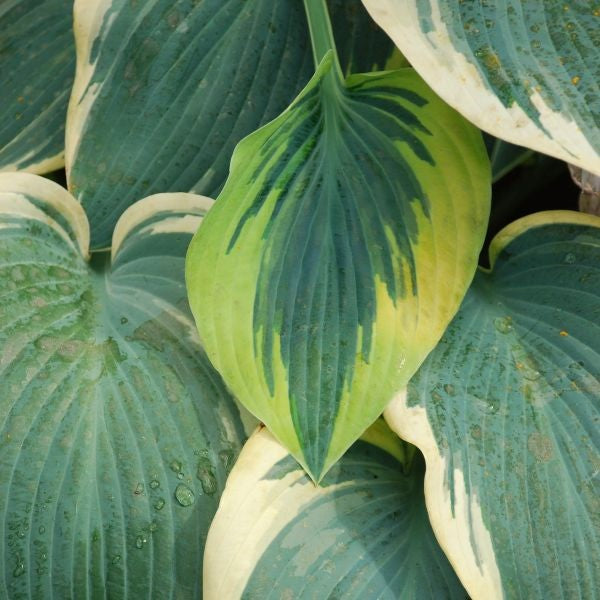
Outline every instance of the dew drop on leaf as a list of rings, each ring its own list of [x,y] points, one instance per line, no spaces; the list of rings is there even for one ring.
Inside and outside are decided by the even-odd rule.
[[[509,317],[499,317],[494,319],[494,326],[497,331],[502,334],[507,334],[513,330],[512,319]]]
[[[197,477],[200,480],[202,488],[205,494],[209,495],[213,495],[217,490],[217,481],[210,467],[198,466]]]
[[[195,500],[195,496],[193,491],[189,487],[184,484],[179,484],[175,491],[175,497],[178,502],[181,506],[187,507],[192,505]]]

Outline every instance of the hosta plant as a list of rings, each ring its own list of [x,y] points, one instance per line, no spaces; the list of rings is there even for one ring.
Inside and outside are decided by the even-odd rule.
[[[0,598],[200,598],[228,599],[297,598],[596,598],[600,580],[600,217],[575,211],[577,195],[565,162],[588,197],[600,172],[600,4],[575,0],[560,2],[425,0],[146,0],[13,0],[0,3],[3,125],[0,142],[0,333]]]

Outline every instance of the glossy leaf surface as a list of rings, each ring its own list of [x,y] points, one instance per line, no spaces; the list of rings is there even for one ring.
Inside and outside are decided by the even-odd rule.
[[[283,447],[264,429],[254,434],[247,443],[229,479],[207,541],[204,566],[204,600],[251,598],[337,598],[341,600],[402,599],[425,600],[431,598],[465,599],[466,594],[436,541],[430,526],[423,497],[423,462],[420,454],[408,473],[403,472],[404,444],[381,422],[369,430],[368,441],[359,440],[324,479],[318,489]]]
[[[467,590],[473,598],[596,598],[600,587],[600,476],[600,218],[568,211],[541,213],[519,220],[499,234],[491,246],[492,272],[479,272],[460,310],[441,341],[408,386],[408,397],[399,396],[385,413],[388,421],[398,433],[421,448],[427,461],[426,497],[435,532]]]
[[[7,171],[24,170],[36,173],[44,173],[62,167],[64,163],[64,142],[67,105],[75,68],[75,55],[72,25],[73,0],[4,0],[0,5],[0,51],[1,63],[0,78],[1,88],[0,170]]]
[[[479,132],[438,99],[411,69],[350,77],[343,86],[331,68],[331,54],[325,58],[317,74],[286,113],[243,141],[236,150],[228,183],[192,243],[188,254],[187,275],[191,306],[210,358],[238,399],[259,417],[317,481],[376,418],[398,389],[403,387],[436,342],[455,312],[472,277],[483,238],[489,207],[489,166]]]
[[[123,0],[76,0],[75,5],[75,28],[77,39],[77,76],[71,101],[67,131],[67,165],[70,191],[84,204],[92,224],[92,248],[107,247],[117,218],[131,203],[150,193],[192,191],[216,196],[227,176],[231,156],[237,142],[283,111],[314,73],[304,8],[301,1],[246,0],[147,0],[141,4]],[[342,58],[347,70],[366,65],[383,67],[395,49],[391,42],[372,22],[358,0],[343,3],[333,2],[335,19],[344,40]]]
[[[63,189],[48,180],[30,175],[0,174],[0,514],[0,598],[141,598],[197,598],[201,588],[200,573],[204,540],[226,477],[244,436],[237,408],[199,346],[187,304],[183,276],[183,257],[192,232],[211,201],[191,195],[156,196],[139,202],[123,215],[115,231],[113,255],[97,254],[87,263],[88,224],[80,205]]]
[[[481,128],[502,139],[546,153],[600,174],[600,3],[586,0],[543,1],[499,0],[494,2],[451,0],[362,0],[371,15],[392,38],[412,65],[442,98]]]

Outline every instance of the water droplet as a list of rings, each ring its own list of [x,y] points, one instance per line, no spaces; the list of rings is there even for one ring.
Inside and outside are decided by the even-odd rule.
[[[513,330],[512,319],[511,317],[498,317],[494,319],[494,326],[497,331],[502,334],[507,334]]]
[[[160,498],[155,502],[154,507],[155,509],[160,511],[165,505],[165,500],[162,498]]]
[[[176,473],[180,472],[182,468],[182,464],[181,462],[177,460],[173,460],[170,464],[169,466],[172,471]]]
[[[215,476],[211,468],[207,468],[199,465],[197,473],[197,478],[200,480],[202,488],[205,494],[209,495],[213,495],[217,490],[217,481]]]
[[[535,381],[539,379],[541,375],[537,361],[531,356],[527,356],[523,362],[517,362],[515,366],[522,374],[524,378],[530,381]]]
[[[151,482],[150,480],[149,487],[152,489],[157,489],[159,486],[160,488],[160,482],[157,480],[152,480]]]
[[[16,565],[16,566],[13,571],[13,575],[14,577],[18,577],[24,574],[25,572],[25,568],[24,563],[20,562]]]
[[[41,534],[44,534],[45,532],[46,531],[44,526],[43,525],[38,528],[38,532]]]
[[[523,377],[526,379],[530,381],[534,381],[538,380],[541,376],[541,373],[537,369],[527,368],[523,370]]]
[[[141,549],[142,549],[147,540],[141,535],[138,535],[136,538],[135,544],[136,548]]]
[[[123,323],[123,325],[128,323],[128,319],[127,318],[123,316],[124,317],[121,317],[120,322],[122,325]]]
[[[144,484],[140,482],[138,483],[137,484],[133,494],[138,495],[139,495],[143,494],[144,490]]]
[[[568,264],[574,264],[576,261],[576,256],[572,253],[567,253],[564,258],[564,262]]]
[[[113,557],[112,562],[113,563],[111,564],[116,565],[121,562],[121,555],[117,554]]]
[[[466,396],[468,400],[473,402],[475,407],[482,413],[486,415],[496,414],[499,410],[500,406],[500,403],[492,398],[483,398],[468,392],[467,391]]]
[[[195,496],[193,491],[189,487],[184,484],[179,484],[175,491],[175,497],[179,504],[184,507],[191,506],[195,500]]]
[[[149,529],[150,532],[155,532],[158,528],[156,521],[152,521],[149,525],[148,529]]]
[[[233,466],[235,459],[235,455],[232,449],[224,449],[219,452],[219,458],[224,467],[226,472],[229,473]]]
[[[184,474],[181,472],[177,474],[177,478],[181,480],[184,478]]]

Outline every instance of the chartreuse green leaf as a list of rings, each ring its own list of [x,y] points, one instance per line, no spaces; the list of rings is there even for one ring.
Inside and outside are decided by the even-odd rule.
[[[421,455],[416,456],[411,468],[406,470],[406,446],[380,421],[369,430],[367,436],[356,443],[316,487],[295,461],[266,429],[258,430],[246,444],[229,478],[207,540],[204,562],[204,600],[251,598],[329,598],[366,600],[375,599],[464,599],[467,595],[435,539],[426,511],[423,493],[424,464]]]
[[[600,587],[600,283],[600,217],[566,212],[539,213],[515,222],[498,235],[491,247],[492,271],[479,273],[461,308],[443,338],[408,386],[408,394],[397,398],[385,414],[394,429],[421,448],[427,461],[426,498],[435,533],[472,598],[516,598],[539,599],[597,598]]]
[[[116,220],[129,205],[150,193],[192,191],[215,196],[221,188],[227,176],[231,156],[237,142],[283,111],[313,75],[307,23],[300,0],[278,2],[271,0],[146,0],[140,3],[123,0],[76,0],[75,5],[75,27],[77,43],[77,72],[67,125],[66,154],[69,188],[89,213],[92,226],[92,248],[108,247]],[[340,2],[332,0],[340,35],[344,41],[343,64],[349,70],[366,65],[383,67],[393,56],[394,44],[373,24],[359,0]]]
[[[600,175],[600,3],[596,0],[529,1],[517,0],[496,0],[492,2],[451,0],[363,0],[364,4],[378,24],[389,34],[412,65],[442,98],[481,128],[498,137],[558,157]]]
[[[2,65],[0,77],[1,89],[0,170],[7,171],[24,170],[37,173],[45,173],[62,167],[64,163],[64,142],[67,105],[75,68],[75,56],[72,25],[73,0],[4,0],[0,5],[0,57]]]
[[[88,223],[81,207],[65,190],[50,181],[29,174],[0,174],[0,519],[0,598],[198,598],[201,587],[200,571],[204,541],[231,463],[240,447],[244,432],[235,405],[200,348],[185,297],[183,262],[185,249],[210,201],[186,194],[150,197],[129,208],[117,225],[112,254],[96,254],[88,261]]]
[[[209,357],[237,398],[258,417],[317,481],[378,416],[397,390],[403,387],[437,341],[457,309],[474,272],[489,210],[489,164],[479,132],[438,99],[412,70],[353,76],[342,82],[333,53],[326,53],[314,78],[285,113],[242,142],[235,151],[228,183],[189,248],[186,274],[192,309]],[[323,8],[319,0],[311,6]]]

